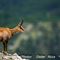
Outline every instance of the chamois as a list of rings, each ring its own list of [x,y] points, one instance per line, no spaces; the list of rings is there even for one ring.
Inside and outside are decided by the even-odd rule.
[[[17,32],[24,32],[24,29],[22,25],[23,23],[23,19],[22,22],[17,25],[16,27],[12,28],[5,28],[1,27],[0,30],[0,42],[4,43],[3,44],[3,52],[7,52],[7,46],[9,45],[7,45],[10,38]]]

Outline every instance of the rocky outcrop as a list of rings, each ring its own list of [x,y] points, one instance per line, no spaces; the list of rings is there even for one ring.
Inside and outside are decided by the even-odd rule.
[[[28,59],[24,59],[16,53],[12,54],[8,54],[6,55],[2,53],[0,53],[0,60],[26,60]]]

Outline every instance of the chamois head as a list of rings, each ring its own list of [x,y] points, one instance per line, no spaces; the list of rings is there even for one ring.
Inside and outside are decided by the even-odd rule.
[[[19,32],[24,32],[24,29],[22,25],[23,23],[23,19],[22,19],[21,23],[18,24],[18,26],[16,26],[16,30]]]

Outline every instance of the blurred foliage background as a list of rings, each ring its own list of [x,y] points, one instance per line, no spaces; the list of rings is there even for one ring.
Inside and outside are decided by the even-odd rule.
[[[25,29],[25,32],[23,33],[14,34],[16,35],[12,37],[9,42],[8,46],[8,50],[11,52],[16,52],[20,55],[31,55],[33,56],[32,59],[33,60],[37,59],[34,57],[37,55],[50,55],[48,54],[55,55],[59,55],[60,53],[60,0],[0,0],[0,27],[7,27],[12,28],[16,26],[21,20],[20,21],[20,17],[23,17],[24,21],[24,24],[23,25]],[[2,48],[1,46],[0,48]]]

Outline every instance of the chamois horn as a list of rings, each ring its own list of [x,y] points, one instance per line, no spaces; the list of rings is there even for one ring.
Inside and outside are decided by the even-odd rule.
[[[21,27],[23,23],[23,19],[21,18],[20,17],[21,22],[17,25]]]
[[[20,27],[23,23],[23,19],[20,20],[22,20],[20,24]]]

